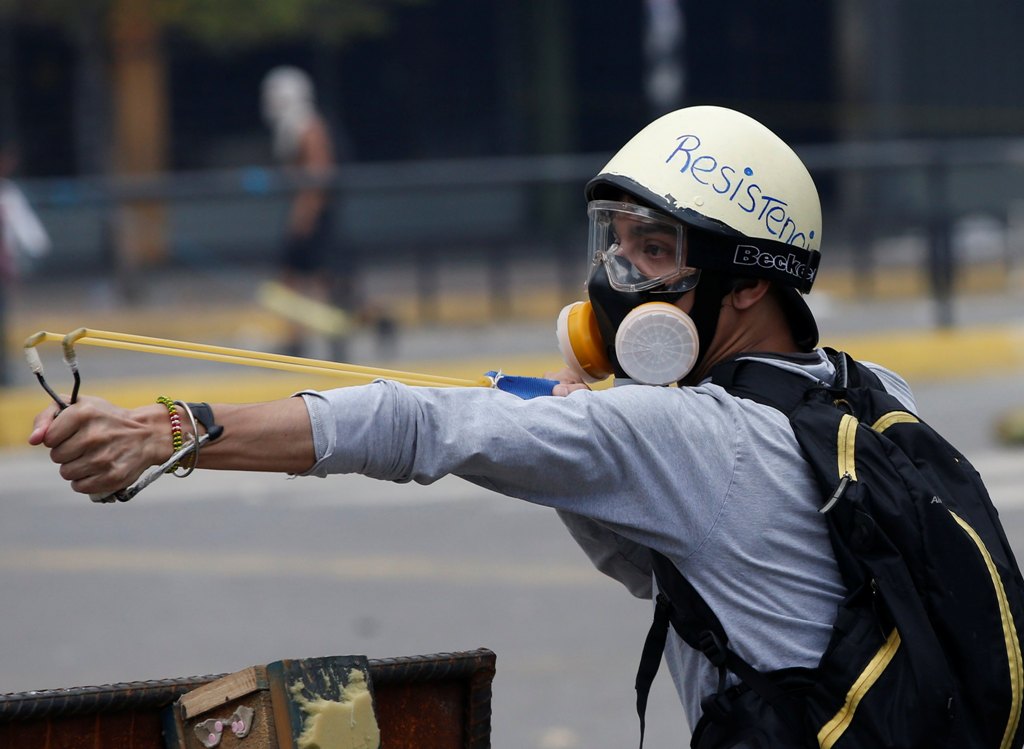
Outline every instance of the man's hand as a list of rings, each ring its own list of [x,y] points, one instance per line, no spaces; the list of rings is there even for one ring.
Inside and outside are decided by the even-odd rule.
[[[60,475],[70,482],[73,491],[90,494],[108,494],[125,488],[134,482],[147,469],[166,460],[172,452],[171,434],[166,408],[158,404],[129,411],[96,397],[83,397],[79,402],[60,412],[54,404],[36,416],[28,442],[32,445],[43,445],[49,448],[51,460],[60,466]]]
[[[552,391],[552,395],[557,396],[566,396],[575,391],[582,390],[590,390],[589,386],[584,383],[576,372],[567,367],[555,372],[545,373],[544,377],[550,379],[558,381],[560,384],[555,386]]]

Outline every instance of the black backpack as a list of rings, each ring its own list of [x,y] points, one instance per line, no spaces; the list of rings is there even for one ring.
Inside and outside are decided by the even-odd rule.
[[[821,487],[823,512],[848,595],[839,607],[830,642],[817,667],[759,672],[729,649],[727,631],[673,563],[652,551],[659,592],[637,679],[642,746],[647,695],[663,653],[669,623],[686,643],[704,653],[719,670],[719,689],[702,700],[703,715],[693,732],[691,747],[702,749],[730,747],[870,749],[894,748],[1017,749],[1023,740],[1024,660],[1021,649],[1024,620],[1024,582],[995,510],[977,472],[962,455],[885,391],[874,373],[845,354],[829,351],[842,385],[828,386],[763,362],[735,358],[716,367],[711,379],[733,394],[772,406],[788,415],[798,441]],[[739,676],[740,684],[725,689],[726,672]]]

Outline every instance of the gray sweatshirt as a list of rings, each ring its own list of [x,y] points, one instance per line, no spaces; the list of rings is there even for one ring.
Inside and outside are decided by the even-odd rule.
[[[815,665],[826,647],[837,606],[844,592],[819,508],[822,499],[785,415],[772,408],[732,396],[708,381],[696,387],[670,388],[633,385],[527,400],[489,388],[414,388],[383,380],[367,386],[302,393],[311,418],[317,462],[307,474],[356,473],[390,481],[430,483],[449,473],[503,494],[553,508],[596,567],[624,584],[637,597],[652,598],[653,577],[646,549],[655,548],[673,561],[718,615],[736,652],[759,670]],[[684,645],[672,632],[664,655],[691,726],[700,719],[700,698],[716,689],[717,674],[705,657]],[[831,384],[836,373],[823,352],[769,362]],[[912,411],[916,408],[906,383],[890,371],[870,364],[887,389]]]

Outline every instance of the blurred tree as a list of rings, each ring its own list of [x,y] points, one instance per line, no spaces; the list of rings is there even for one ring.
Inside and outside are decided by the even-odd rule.
[[[257,3],[247,0],[154,0],[156,13],[164,23],[179,28],[200,40],[219,45],[256,43],[272,39],[307,36],[340,45],[354,38],[384,33],[388,29],[392,11],[396,6],[420,4],[424,0],[261,0]]]
[[[79,171],[84,174],[103,172],[112,166],[115,173],[144,174],[162,169],[168,140],[166,67],[161,42],[165,30],[175,30],[221,50],[276,40],[303,38],[337,48],[354,38],[385,34],[396,6],[422,4],[426,0],[177,0],[0,0],[0,19],[54,25],[63,28],[70,43],[77,49],[79,63],[76,70],[76,126]],[[105,134],[114,134],[113,143],[102,143]]]
[[[167,66],[161,42],[166,30],[175,30],[221,49],[278,39],[301,38],[338,47],[352,39],[386,32],[394,7],[425,2],[419,0],[179,0],[0,0],[0,21],[47,24],[61,27],[77,52],[78,62],[75,72],[75,131],[78,169],[81,174],[112,173],[119,176],[156,174],[166,169],[170,141]],[[123,206],[112,218],[111,230],[122,291],[129,294],[138,268],[164,258],[163,219],[158,205]]]

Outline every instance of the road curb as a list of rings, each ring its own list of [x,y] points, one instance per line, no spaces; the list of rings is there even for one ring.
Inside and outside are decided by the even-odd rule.
[[[284,336],[289,324],[285,318],[259,303],[259,280],[255,280],[249,296],[210,302],[214,295],[184,299],[171,303],[140,303],[135,305],[83,306],[78,309],[61,309],[60,303],[49,303],[40,310],[22,303],[10,310],[6,334],[7,346],[19,349],[27,336],[40,330],[65,333],[83,326],[181,340],[195,340],[199,331],[204,341],[238,336],[239,331],[251,331],[254,337],[274,339]],[[405,330],[434,326],[498,323],[502,321],[553,322],[564,305],[584,297],[583,283],[576,290],[553,284],[510,284],[506,298],[499,298],[487,287],[439,289],[434,297],[424,300],[407,293],[370,294],[375,315],[385,314]],[[868,303],[929,297],[926,275],[916,268],[885,268],[864,276],[847,269],[838,268],[822,273],[816,283],[813,297]],[[1010,272],[1003,262],[965,267],[958,278],[955,293],[957,300],[977,294],[1007,294],[1024,297],[1024,275]],[[52,294],[35,293],[28,298],[52,301]]]

